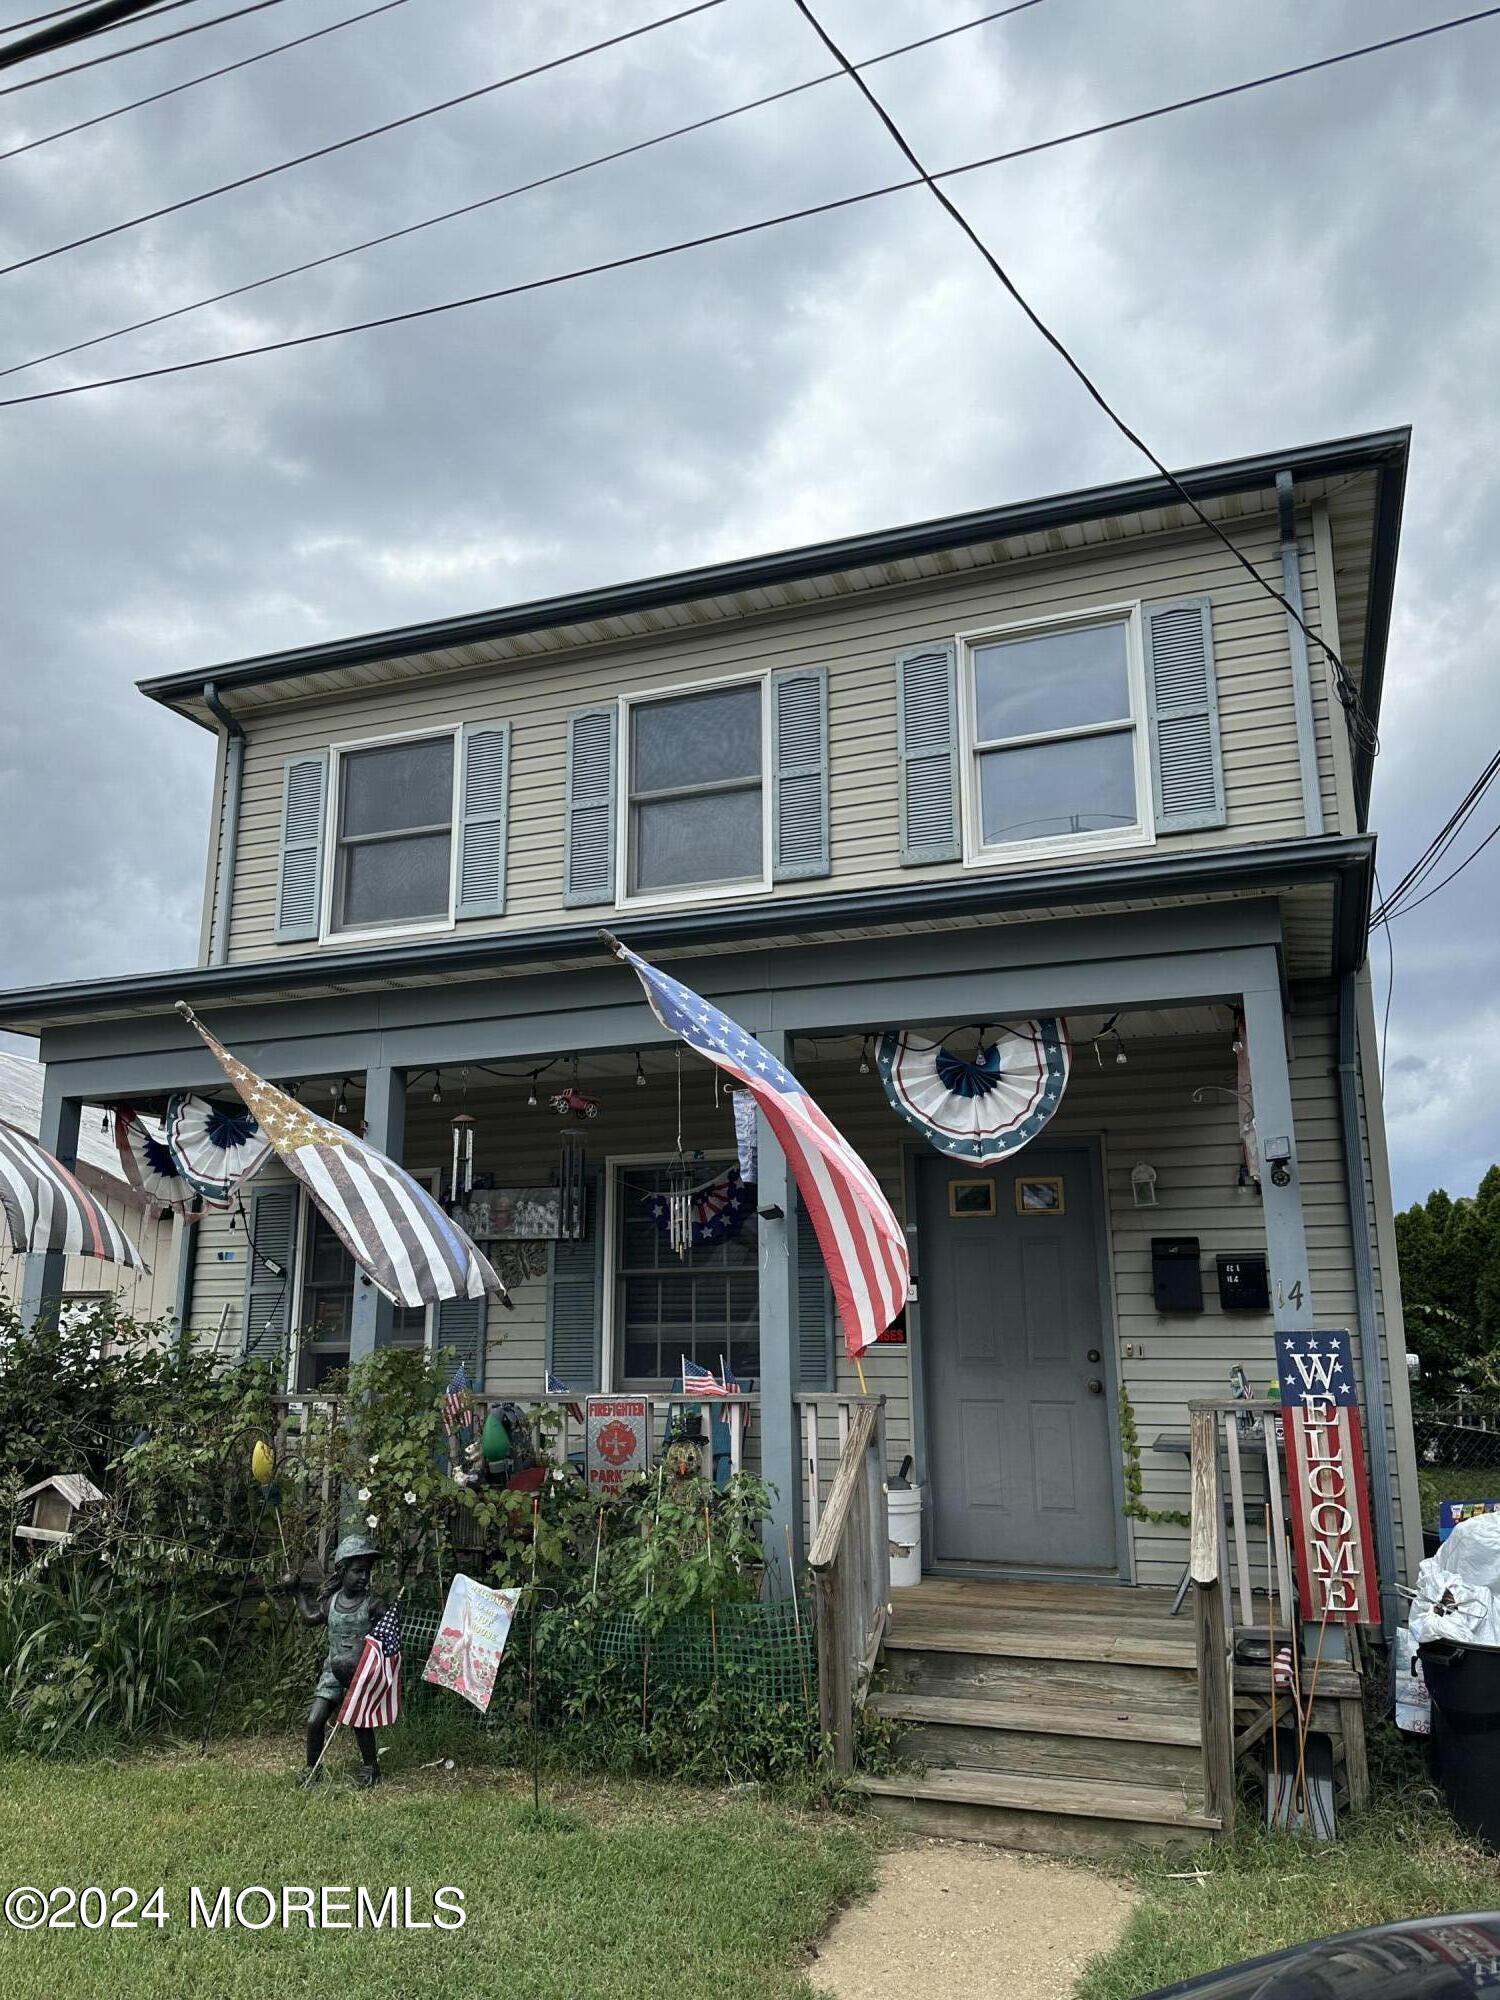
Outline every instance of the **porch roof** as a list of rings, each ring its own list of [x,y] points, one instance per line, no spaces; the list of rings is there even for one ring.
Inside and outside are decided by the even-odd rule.
[[[919,906],[909,885],[610,921],[614,932],[643,952],[703,954],[762,944],[806,944],[1002,921],[1025,915],[1059,919],[1083,909],[1130,910],[1221,899],[1265,899],[1293,890],[1332,892],[1333,908],[1328,971],[1355,970],[1365,956],[1375,844],[1372,835],[1297,840],[1054,868],[1011,879],[978,876],[922,886]],[[402,988],[599,966],[611,958],[596,921],[482,935],[170,970],[0,992],[0,1029],[31,1035],[96,1022],[168,1015],[178,998],[200,1006],[308,1001]]]

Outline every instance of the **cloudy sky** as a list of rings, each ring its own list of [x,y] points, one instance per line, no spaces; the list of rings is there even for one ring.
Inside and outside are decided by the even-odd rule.
[[[909,193],[732,243],[430,321],[173,379],[0,412],[0,844],[0,985],[185,964],[195,955],[213,741],[135,695],[135,679],[273,648],[1136,474],[1142,468],[924,195]],[[1375,807],[1389,887],[1474,776],[1498,738],[1500,333],[1500,19],[1310,77],[965,177],[954,190],[1022,285],[1163,457],[1182,465],[1406,421],[1416,431]],[[0,366],[15,363],[719,111],[829,68],[791,0],[725,0],[695,17],[332,157],[0,278]],[[851,85],[840,81],[465,219],[1,382],[0,395],[232,348],[585,265],[900,178],[900,160]],[[406,0],[372,20],[0,163],[0,262],[7,264],[673,11],[669,0]],[[949,165],[1354,46],[1463,10],[1411,0],[1048,0],[870,72],[930,164]],[[1387,1077],[1398,1198],[1469,1189],[1500,1150],[1500,841],[1451,890],[1397,925]],[[0,152],[354,12],[374,0],[280,0],[253,15],[87,73],[0,96]],[[858,59],[986,11],[985,0],[822,0],[823,19]],[[118,32],[114,46],[226,9],[202,0],[154,28]]]

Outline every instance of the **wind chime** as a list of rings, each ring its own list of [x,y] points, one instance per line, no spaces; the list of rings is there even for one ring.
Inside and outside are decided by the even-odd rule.
[[[692,1198],[695,1191],[695,1167],[686,1157],[682,1133],[682,1057],[680,1043],[676,1052],[677,1129],[676,1140],[676,1158],[668,1173],[668,1244],[681,1259],[686,1259],[691,1248],[693,1231]]]
[[[450,1187],[450,1206],[457,1209],[466,1206],[472,1193],[474,1181],[474,1151],[475,1119],[462,1108],[451,1120],[452,1140]],[[466,1066],[462,1072],[463,1102],[467,1102],[468,1070]]]

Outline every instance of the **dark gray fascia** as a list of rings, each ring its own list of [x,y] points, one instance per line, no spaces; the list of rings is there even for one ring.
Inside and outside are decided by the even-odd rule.
[[[1263,894],[1321,880],[1335,883],[1334,970],[1355,969],[1363,962],[1375,844],[1373,835],[1297,840],[1031,872],[1013,879],[973,876],[663,915],[611,917],[611,931],[643,952],[765,940],[863,926],[1063,907],[1164,895]],[[336,986],[352,990],[422,973],[438,978],[607,953],[597,923],[590,922],[362,950],[320,952],[0,993],[0,1029],[33,1034],[50,1021],[172,1003],[178,997],[204,1001],[231,994],[251,1001],[260,995]]]

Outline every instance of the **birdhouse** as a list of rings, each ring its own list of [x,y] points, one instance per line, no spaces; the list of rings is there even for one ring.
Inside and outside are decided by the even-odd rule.
[[[21,1517],[15,1529],[17,1538],[48,1544],[64,1544],[74,1539],[79,1518],[86,1509],[102,1503],[106,1496],[82,1473],[50,1475],[19,1494],[17,1505]]]

